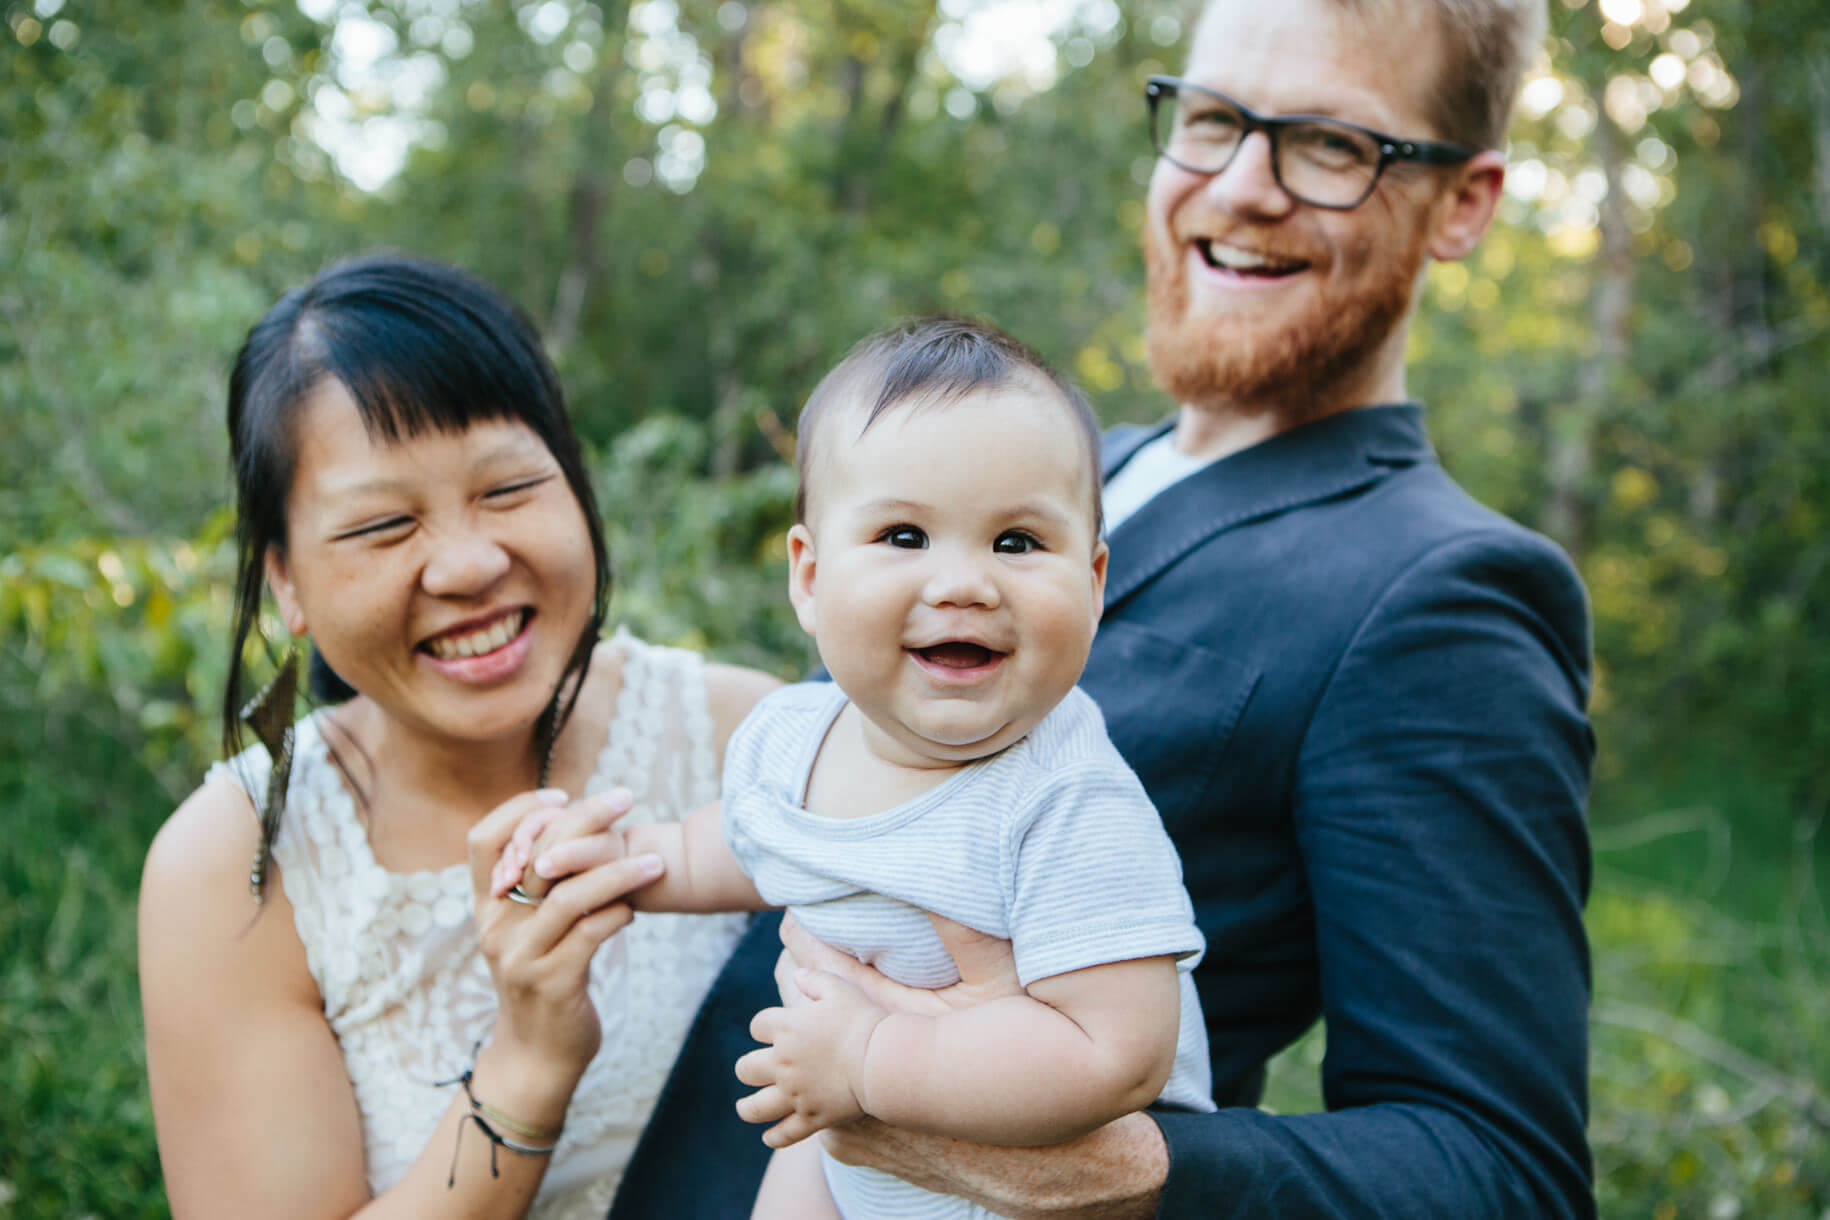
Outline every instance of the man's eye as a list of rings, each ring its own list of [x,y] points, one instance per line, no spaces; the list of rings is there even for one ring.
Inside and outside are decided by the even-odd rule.
[[[879,540],[897,548],[908,549],[921,549],[926,547],[928,539],[924,532],[918,528],[906,525],[899,525],[888,528],[879,536]]]
[[[1029,553],[1042,548],[1040,542],[1033,534],[1020,530],[1012,530],[1001,534],[994,542],[993,547],[994,553],[1015,555]]]

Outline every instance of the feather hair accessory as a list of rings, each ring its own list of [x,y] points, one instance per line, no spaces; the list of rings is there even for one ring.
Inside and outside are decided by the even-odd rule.
[[[298,652],[292,648],[269,683],[242,709],[241,718],[269,753],[271,768],[261,813],[260,838],[253,857],[250,875],[251,892],[257,905],[264,903],[264,886],[271,863],[273,846],[286,798],[294,752],[294,716],[299,677]]]

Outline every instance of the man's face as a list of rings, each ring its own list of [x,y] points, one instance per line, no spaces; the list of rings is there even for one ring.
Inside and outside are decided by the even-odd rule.
[[[1334,401],[1403,360],[1404,324],[1422,265],[1437,183],[1428,170],[1401,163],[1388,168],[1371,197],[1352,211],[1330,211],[1293,200],[1276,184],[1265,134],[1250,136],[1221,174],[1198,175],[1159,158],[1149,188],[1144,239],[1149,287],[1149,352],[1157,379],[1180,403],[1256,413],[1272,409],[1296,422],[1318,411],[1357,403]],[[1423,5],[1410,6],[1411,15],[1379,24],[1354,18],[1330,0],[1211,0],[1197,29],[1184,76],[1270,116],[1304,113],[1331,115],[1393,134],[1426,138],[1436,135],[1424,115],[1440,51],[1434,20]]]

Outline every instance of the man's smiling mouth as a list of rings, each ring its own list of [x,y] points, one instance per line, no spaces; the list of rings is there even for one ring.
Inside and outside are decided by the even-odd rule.
[[[1209,267],[1242,275],[1263,278],[1279,278],[1297,273],[1310,267],[1308,262],[1244,249],[1207,238],[1198,238],[1193,243]]]

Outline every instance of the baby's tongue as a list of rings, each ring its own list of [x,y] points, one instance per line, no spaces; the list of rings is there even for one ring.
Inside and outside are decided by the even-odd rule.
[[[918,650],[922,656],[932,663],[949,668],[974,668],[988,663],[994,654],[984,646],[963,642],[946,642]]]

